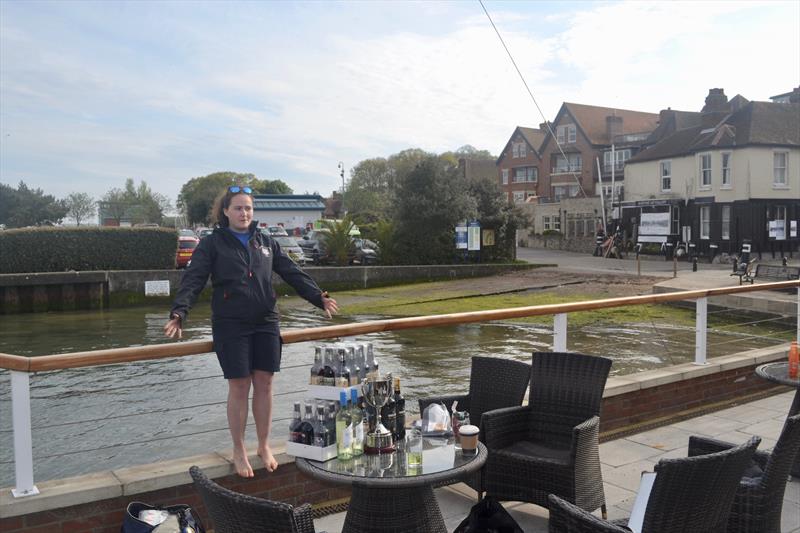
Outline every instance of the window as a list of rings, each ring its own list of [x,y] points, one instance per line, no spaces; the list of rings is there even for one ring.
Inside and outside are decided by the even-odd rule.
[[[679,232],[680,224],[680,220],[679,215],[680,211],[678,206],[672,206],[672,215],[671,222],[672,222],[671,229],[671,233],[677,235]]]
[[[700,170],[700,184],[701,188],[710,188],[711,186],[712,175],[711,172],[711,154],[703,154],[699,156]]]
[[[512,158],[525,158],[527,154],[526,145],[524,142],[516,142],[512,144]]]
[[[671,190],[671,161],[662,161],[660,164],[661,187],[661,191],[666,192]]]
[[[530,182],[537,182],[538,178],[538,167],[527,167],[527,181]]]
[[[554,216],[553,219],[553,229],[557,231],[561,231],[561,220],[559,215],[558,217]]]
[[[552,173],[555,174],[573,172],[578,172],[582,170],[582,158],[580,153],[573,153],[571,154],[566,154],[566,158],[560,154],[555,156],[555,162]]]
[[[509,170],[507,169],[502,169],[502,183],[503,185],[507,185],[509,181]]]
[[[710,237],[710,214],[711,206],[700,206],[700,239],[708,240]]]
[[[566,124],[568,125],[557,126],[557,141],[559,144],[570,143],[576,143],[576,128],[574,124]]]
[[[721,188],[730,188],[732,184],[731,177],[731,170],[730,165],[731,153],[725,151],[722,155],[722,177]]]
[[[787,180],[787,174],[788,152],[774,152],[773,157],[773,187],[785,187],[788,185]]]
[[[513,183],[525,182],[526,180],[526,170],[524,167],[521,167],[514,169]]]
[[[548,216],[544,216],[542,220],[543,220],[543,229],[546,230],[550,230],[551,228],[551,218]]]
[[[579,191],[578,185],[554,185],[552,188],[552,196],[554,201],[559,201],[563,198],[576,197]]]
[[[608,151],[604,152],[604,172],[611,172],[613,166],[614,171],[619,171],[623,170],[625,162],[631,157],[631,149],[614,150],[614,160],[612,166],[612,151]]]
[[[514,191],[513,194],[513,199],[514,203],[523,203],[525,200],[525,192],[523,191]]]
[[[725,204],[722,208],[722,213],[721,236],[723,240],[730,240],[730,224],[731,206]]]
[[[574,236],[576,235],[575,230],[576,230],[575,221],[573,220],[568,220],[567,223],[567,236]]]

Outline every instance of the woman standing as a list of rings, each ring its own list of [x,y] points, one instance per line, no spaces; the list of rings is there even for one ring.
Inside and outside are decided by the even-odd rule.
[[[277,273],[305,299],[326,312],[329,317],[338,311],[336,301],[323,292],[309,275],[304,272],[284,253],[273,239],[262,234],[253,218],[252,190],[248,187],[232,186],[215,203],[213,213],[218,225],[212,234],[202,239],[192,256],[191,263],[184,273],[164,333],[171,338],[182,337],[182,326],[189,311],[211,275],[212,287],[212,331],[214,348],[228,384],[227,417],[233,443],[233,458],[237,473],[243,477],[253,477],[253,470],[248,460],[244,441],[248,410],[248,399],[251,383],[253,388],[252,406],[258,439],[258,452],[268,472],[274,471],[278,465],[269,448],[272,407],[272,384],[274,373],[280,371],[281,343],[275,291],[272,286],[272,272]]]

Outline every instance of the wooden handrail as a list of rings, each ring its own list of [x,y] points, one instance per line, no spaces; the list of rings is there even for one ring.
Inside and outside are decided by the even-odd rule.
[[[653,304],[748,292],[789,288],[800,288],[800,280],[744,286],[738,286],[614,298],[598,300],[459,313],[369,321],[358,323],[310,328],[285,330],[280,333],[285,344],[387,331],[451,325],[535,316],[576,312],[633,305]],[[189,341],[184,342],[30,357],[0,354],[0,368],[28,372],[44,371],[203,354],[213,350],[212,341]]]

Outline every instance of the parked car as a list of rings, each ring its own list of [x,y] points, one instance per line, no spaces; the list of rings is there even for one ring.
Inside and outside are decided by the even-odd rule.
[[[318,265],[327,260],[329,254],[325,242],[326,235],[325,232],[318,230],[310,230],[301,239],[297,241],[304,253],[306,257],[310,259],[313,263]]]
[[[288,236],[287,232],[283,226],[267,226],[267,231],[268,235],[273,236]]]
[[[189,237],[193,237],[197,238],[197,234],[191,229],[180,229],[178,233],[180,235],[178,236]]]
[[[303,250],[294,238],[287,236],[272,236],[272,237],[294,262],[304,267],[309,261],[306,257]]]
[[[198,228],[196,231],[197,236],[202,239],[204,237],[213,233],[213,229],[209,228]]]
[[[180,235],[178,238],[178,248],[176,254],[176,262],[177,268],[185,268],[190,262],[194,251],[200,241],[199,237],[194,236]]]
[[[368,239],[354,238],[354,250],[355,250],[353,259],[350,264],[357,263],[361,265],[375,265],[378,261],[379,248],[376,243]]]

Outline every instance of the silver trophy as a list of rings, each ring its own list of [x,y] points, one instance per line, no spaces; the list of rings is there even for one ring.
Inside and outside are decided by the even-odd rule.
[[[393,382],[391,374],[382,377],[372,376],[364,379],[361,386],[364,399],[367,404],[374,409],[375,417],[370,419],[370,429],[365,438],[364,453],[371,454],[391,453],[395,450],[391,432],[381,422],[380,416],[382,407],[387,403],[393,392],[392,386]]]

